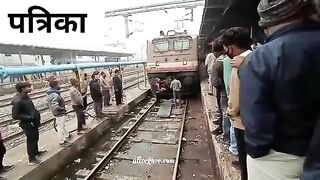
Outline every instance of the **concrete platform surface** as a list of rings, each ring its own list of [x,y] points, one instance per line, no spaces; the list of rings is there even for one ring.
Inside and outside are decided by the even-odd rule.
[[[220,137],[219,136],[215,136],[211,134],[214,145],[217,161],[221,177],[224,180],[239,180],[240,178],[240,171],[239,171],[232,166],[232,161],[236,161],[237,157],[231,154],[228,149],[228,145],[226,143],[222,142]],[[206,114],[206,119],[207,119],[210,130],[210,131],[214,130],[217,126],[212,123],[213,120],[215,120],[213,114],[216,110],[217,103],[216,98],[217,97],[208,95],[208,82],[209,81],[205,80],[201,82],[201,92],[203,107]]]
[[[82,135],[77,135],[76,130],[77,121],[74,112],[69,115],[72,119],[65,124],[68,131],[72,131],[72,140],[71,138],[72,146],[65,148],[59,146],[57,133],[53,128],[40,134],[39,146],[40,150],[46,150],[49,152],[38,159],[44,160],[42,164],[38,166],[30,166],[27,164],[28,160],[26,149],[26,143],[21,144],[5,153],[4,162],[5,165],[15,165],[15,168],[8,172],[2,175],[9,180],[24,179],[41,180],[47,174],[54,173],[55,170],[62,167],[67,164],[67,161],[70,161],[86,148],[90,146],[104,132],[110,127],[110,118],[113,117],[117,118],[123,117],[130,108],[141,101],[148,95],[149,91],[148,89],[141,89],[134,87],[123,91],[126,95],[126,104],[116,106],[114,101],[112,106],[104,109],[105,114],[112,114],[101,120],[93,119],[89,117],[86,122],[89,128],[86,134]],[[88,113],[94,115],[92,108]]]

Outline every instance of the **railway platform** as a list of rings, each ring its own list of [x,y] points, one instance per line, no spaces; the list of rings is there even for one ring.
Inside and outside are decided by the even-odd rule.
[[[137,86],[124,90],[124,94],[126,94],[126,99],[123,105],[117,106],[112,101],[113,105],[105,109],[104,108],[104,113],[108,115],[102,120],[94,119],[89,117],[86,122],[88,127],[87,133],[83,135],[77,135],[76,130],[76,120],[75,113],[71,113],[70,120],[66,122],[66,128],[72,135],[71,146],[64,148],[59,146],[57,134],[53,128],[40,134],[39,147],[40,150],[46,149],[48,153],[38,158],[44,162],[38,166],[31,166],[27,165],[28,159],[26,152],[26,144],[23,143],[6,152],[4,159],[4,164],[15,165],[15,168],[4,174],[2,176],[10,180],[23,179],[42,180],[51,175],[58,170],[65,166],[76,158],[81,153],[89,147],[93,143],[106,131],[110,128],[113,120],[112,118],[120,119],[120,117],[124,116],[126,112],[148,96],[149,92],[148,88],[141,89]],[[93,110],[91,109],[87,112],[94,114]]]
[[[239,180],[240,178],[240,173],[237,169],[232,166],[232,161],[236,161],[239,159],[238,158],[230,153],[228,149],[229,145],[224,142],[223,142],[221,137],[219,136],[211,135],[214,147],[215,154],[216,160],[220,175],[222,180]],[[212,96],[208,95],[208,85],[209,85],[207,80],[205,80],[201,82],[201,94],[203,106],[203,108],[210,131],[214,130],[217,126],[212,123],[215,119],[214,115],[213,115],[216,110],[217,106],[216,96],[214,95]]]

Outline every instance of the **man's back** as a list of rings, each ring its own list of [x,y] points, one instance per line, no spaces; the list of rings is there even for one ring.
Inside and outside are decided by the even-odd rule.
[[[320,53],[319,49],[320,39],[320,26],[312,22],[306,23],[285,28],[275,33],[270,37],[271,41],[250,54],[240,70],[240,78],[241,82],[240,91],[240,105],[241,116],[246,127],[246,139],[248,154],[252,157],[260,157],[265,155],[272,149],[277,151],[300,156],[305,156],[310,141],[317,121],[319,119],[320,99],[320,86],[316,83],[320,82]]]
[[[180,91],[181,87],[181,82],[179,80],[175,79],[171,82],[170,87],[173,91]]]

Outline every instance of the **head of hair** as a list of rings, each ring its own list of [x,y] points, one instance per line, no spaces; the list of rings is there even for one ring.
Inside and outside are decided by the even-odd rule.
[[[15,86],[16,90],[20,93],[21,93],[23,89],[27,87],[31,87],[31,83],[27,82],[18,82]]]
[[[73,86],[78,85],[76,84],[80,82],[76,79],[74,78],[71,78],[70,81],[71,85]]]
[[[213,43],[213,47],[212,48],[213,52],[220,52],[224,51],[223,42],[220,36],[219,38],[215,39]]]
[[[94,71],[91,76],[92,79],[94,79],[96,75],[99,75],[101,73],[98,71]]]
[[[233,27],[224,32],[221,38],[222,41],[224,45],[230,46],[233,45],[241,49],[250,49],[251,43],[252,42],[250,36],[250,34],[248,30],[242,27]]]
[[[116,69],[114,72],[117,74],[118,72],[119,74],[119,69]]]
[[[52,89],[53,88],[59,85],[59,82],[56,77],[52,76],[51,76],[47,78],[48,83],[49,81],[49,85]]]
[[[89,75],[86,73],[84,73],[84,77],[87,77]]]

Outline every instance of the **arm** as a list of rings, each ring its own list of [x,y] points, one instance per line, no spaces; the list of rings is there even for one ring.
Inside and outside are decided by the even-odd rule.
[[[240,114],[246,129],[245,134],[245,139],[248,153],[253,159],[267,155],[272,147],[277,117],[275,106],[275,101],[272,95],[272,82],[274,78],[273,76],[277,74],[276,68],[278,66],[276,61],[274,65],[267,59],[278,59],[265,52],[257,52],[257,51],[248,55],[247,59],[240,68],[240,80],[241,84],[240,89]]]
[[[32,116],[25,114],[20,113],[19,107],[18,103],[13,103],[12,112],[12,118],[15,119],[23,121],[29,121],[31,122],[33,118]]]
[[[233,68],[231,73],[230,86],[230,92],[229,103],[227,111],[227,115],[228,113],[231,117],[238,116],[240,113],[240,103],[239,98],[240,92],[239,94],[240,86],[240,81],[238,77],[237,70],[238,69]]]

